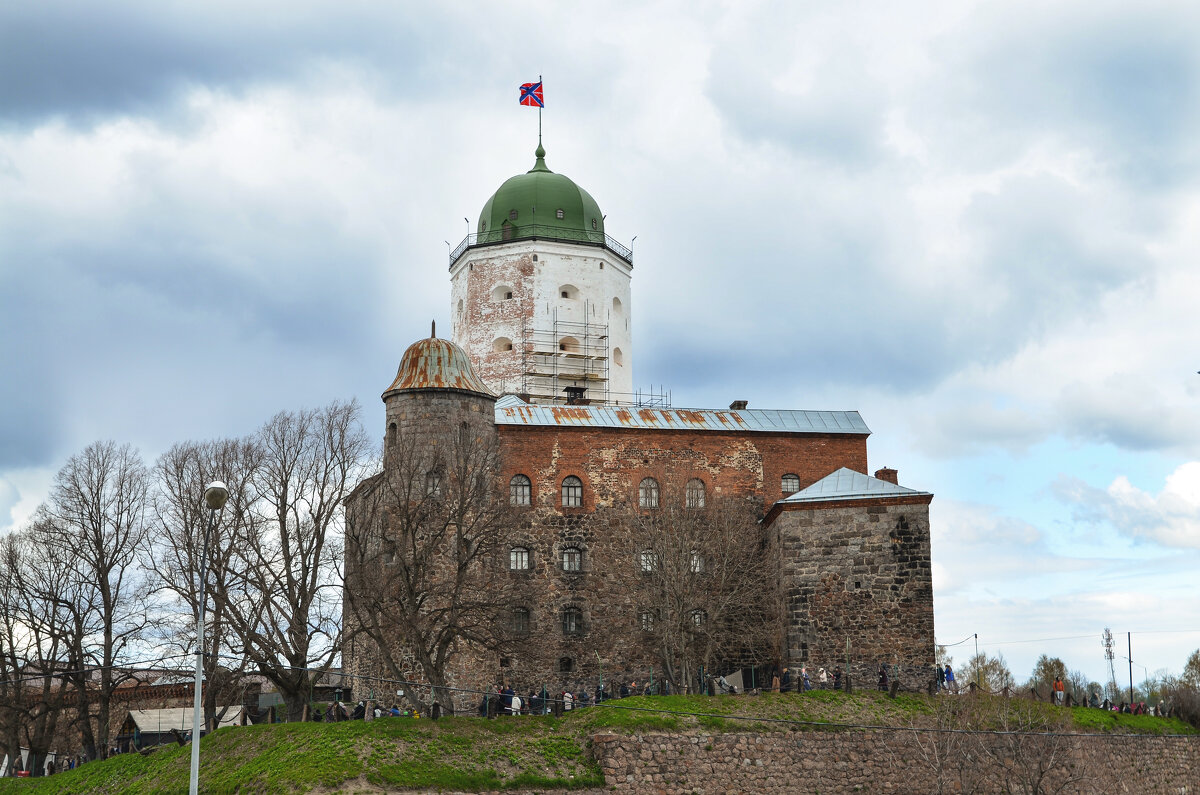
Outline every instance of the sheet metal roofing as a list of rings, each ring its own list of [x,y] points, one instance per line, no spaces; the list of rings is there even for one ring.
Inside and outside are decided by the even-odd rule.
[[[487,396],[492,394],[474,372],[467,354],[452,341],[432,337],[415,342],[405,351],[395,379],[383,394],[384,399],[401,390],[420,389],[449,389],[476,392]]]
[[[824,411],[745,409],[737,410],[641,408],[603,405],[530,405],[514,395],[506,395],[497,401],[495,408],[496,424],[503,425],[634,428],[725,431],[735,431],[869,435],[870,431],[857,411]]]
[[[171,708],[145,710],[129,710],[129,716],[142,733],[159,733],[168,732],[173,729],[180,731],[190,731],[192,727],[193,707]],[[218,712],[226,710],[219,722],[219,727],[239,725],[244,708],[239,704],[216,708]]]
[[[778,504],[790,504],[808,502],[904,496],[925,496],[930,494],[904,487],[843,467],[808,487],[784,499],[780,500]]]

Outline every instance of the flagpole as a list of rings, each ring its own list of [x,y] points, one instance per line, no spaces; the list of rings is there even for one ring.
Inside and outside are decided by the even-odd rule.
[[[539,104],[538,110],[539,112],[539,146],[543,145],[542,144],[542,111],[545,104]],[[542,76],[543,75],[539,74],[539,84],[542,84]],[[544,85],[540,86],[544,92]]]

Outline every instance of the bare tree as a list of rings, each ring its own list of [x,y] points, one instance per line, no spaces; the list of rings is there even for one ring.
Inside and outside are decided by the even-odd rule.
[[[994,657],[989,657],[984,651],[972,656],[958,674],[959,680],[965,683],[970,682],[975,683],[989,693],[998,694],[1008,688],[1012,688],[1016,685],[1013,675],[1002,653],[998,654]]]
[[[1071,750],[1069,718],[1061,711],[1048,709],[1045,705],[1027,698],[1010,699],[978,696],[979,712],[978,724],[993,730],[975,734],[977,751],[994,772],[995,777],[988,788],[1014,795],[1040,795],[1067,791],[1083,778],[1083,770],[1078,768]]]
[[[639,622],[648,651],[654,655],[673,688],[700,683],[700,673],[720,664],[748,665],[778,661],[781,640],[779,633],[781,604],[774,538],[759,524],[757,507],[749,499],[734,497],[702,499],[668,483],[660,500],[640,501],[650,507],[629,510],[615,519],[623,529],[624,558],[639,607]]]
[[[257,499],[253,481],[259,465],[259,447],[245,438],[201,443],[191,442],[178,443],[160,457],[153,471],[156,485],[152,512],[157,532],[145,551],[146,567],[155,574],[155,587],[168,595],[171,601],[163,612],[163,640],[167,648],[175,647],[186,653],[194,653],[202,566],[209,584],[206,592],[226,594],[226,599],[211,600],[206,612],[203,705],[205,726],[211,731],[224,714],[218,714],[218,706],[227,705],[242,689],[242,677],[247,664],[245,646],[234,632],[228,609],[239,587],[247,581],[240,568],[244,561],[237,551],[237,540],[249,534],[246,525],[255,520],[251,509]],[[209,511],[203,505],[203,490],[213,480],[223,480],[229,489],[229,500],[213,527],[207,543],[207,558],[203,562]]]
[[[407,679],[416,673],[431,685],[430,699],[413,688],[406,688],[405,698],[424,713],[436,702],[448,714],[455,710],[447,670],[453,656],[467,644],[479,650],[503,648],[510,638],[507,631],[513,603],[512,588],[500,574],[500,553],[513,524],[508,502],[498,490],[499,452],[494,433],[464,424],[443,430],[437,437],[401,433],[390,446],[384,471],[363,483],[349,502],[346,550],[347,587],[345,601],[348,628],[353,628],[356,643],[367,642],[378,666],[394,679]]]
[[[130,675],[125,667],[147,627],[149,614],[146,583],[136,555],[144,543],[147,530],[145,514],[149,485],[148,473],[138,453],[130,446],[107,441],[94,443],[70,459],[55,476],[48,502],[41,508],[34,532],[46,560],[34,565],[54,566],[56,575],[65,579],[70,588],[69,603],[63,606],[70,618],[69,667],[75,672],[68,676],[76,691],[84,751],[91,759],[107,756],[113,693]],[[87,672],[94,669],[95,679]]]
[[[313,685],[329,669],[340,651],[341,626],[342,501],[361,476],[371,448],[360,424],[358,404],[335,402],[321,409],[278,413],[253,436],[258,461],[246,487],[254,490],[254,501],[246,507],[252,516],[238,522],[232,548],[240,559],[230,570],[235,575],[226,583],[214,582],[213,598],[239,638],[246,656],[277,688],[288,709],[289,720],[300,720]]]
[[[63,608],[65,601],[64,580],[53,566],[59,562],[41,555],[29,532],[17,532],[0,539],[0,749],[12,760],[17,759],[22,745],[30,750],[29,767],[34,776],[40,775],[62,717],[65,689],[60,675],[66,670],[67,639]]]

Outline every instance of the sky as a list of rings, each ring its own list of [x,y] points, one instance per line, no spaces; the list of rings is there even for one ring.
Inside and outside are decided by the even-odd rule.
[[[1118,682],[1127,679],[1130,636],[1135,681],[1164,668],[1178,674],[1200,635],[1200,355],[1200,270],[1200,5],[1186,2],[610,3],[584,11],[574,4],[305,2],[0,3],[0,532],[25,523],[68,457],[99,438],[133,443],[150,463],[175,442],[248,434],[277,412],[356,398],[382,436],[382,393],[409,343],[450,322],[447,246],[457,245],[501,181],[532,166],[538,113],[517,103],[519,84],[544,77],[547,165],[583,185],[605,211],[607,232],[633,247],[634,385],[670,389],[675,407],[721,407],[743,398],[753,407],[860,411],[870,427],[869,466],[898,468],[901,484],[930,492],[937,637],[962,664],[975,649],[1004,656],[1020,681],[1044,652],[1104,682],[1103,628],[1116,634]]]

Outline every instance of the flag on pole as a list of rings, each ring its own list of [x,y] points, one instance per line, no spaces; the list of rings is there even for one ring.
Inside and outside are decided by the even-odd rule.
[[[544,108],[543,87],[541,80],[535,83],[527,83],[520,86],[520,97],[519,101],[521,105]]]

